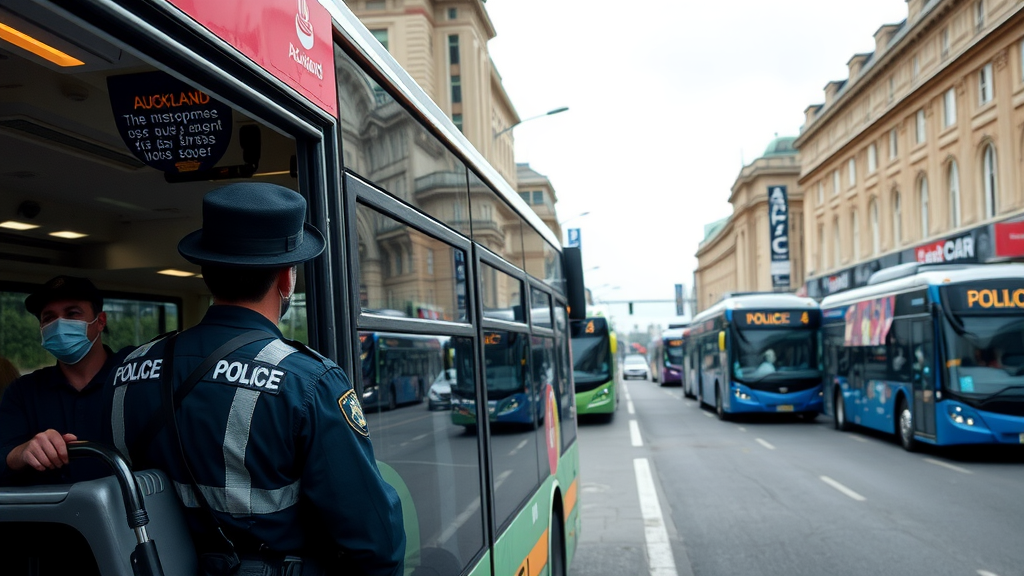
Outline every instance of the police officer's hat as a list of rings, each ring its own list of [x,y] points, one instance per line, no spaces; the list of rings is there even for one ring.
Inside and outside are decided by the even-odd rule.
[[[25,299],[25,307],[30,313],[39,318],[42,310],[49,303],[62,300],[70,300],[87,301],[91,303],[94,313],[98,314],[102,310],[103,302],[102,294],[91,281],[86,278],[60,275],[51,279]]]
[[[313,226],[305,223],[306,201],[301,195],[287,188],[269,183],[246,182],[233,184],[216,189],[206,194],[203,200],[203,228],[184,237],[179,243],[178,251],[184,258],[196,264],[268,268],[289,266],[309,260],[319,255],[325,248],[324,236]]]

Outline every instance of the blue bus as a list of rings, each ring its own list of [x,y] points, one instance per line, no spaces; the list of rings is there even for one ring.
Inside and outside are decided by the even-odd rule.
[[[867,286],[822,300],[826,395],[825,409],[839,431],[857,425],[894,434],[905,449],[913,451],[921,443],[940,446],[964,444],[1024,444],[1024,265],[1014,264],[957,266],[910,263],[875,272]]]
[[[390,410],[402,405],[422,402],[430,385],[444,367],[444,357],[442,342],[437,337],[371,332],[359,333],[361,367],[363,384],[362,405],[365,410]]]
[[[724,420],[737,413],[794,413],[812,421],[822,410],[822,385],[819,355],[818,332],[821,320],[820,309],[814,300],[788,294],[766,293],[728,295],[713,306],[696,316],[691,323],[688,346],[698,364],[695,371],[698,402],[714,407],[719,418]]]

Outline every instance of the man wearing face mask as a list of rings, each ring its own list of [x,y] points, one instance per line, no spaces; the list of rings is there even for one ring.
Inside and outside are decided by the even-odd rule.
[[[42,346],[57,358],[57,364],[23,376],[10,385],[0,404],[0,453],[6,457],[0,472],[0,482],[6,485],[74,482],[104,476],[110,472],[98,462],[78,461],[69,466],[66,443],[75,440],[104,440],[111,396],[106,385],[108,373],[124,356],[115,354],[102,343],[102,334],[107,322],[102,296],[89,279],[58,275],[25,299],[25,308],[39,319]]]
[[[277,325],[285,314],[297,284],[297,265],[319,256],[326,246],[323,235],[305,221],[306,201],[296,192],[273,184],[245,182],[210,191],[203,199],[203,227],[178,243],[179,254],[202,267],[203,278],[213,297],[213,304],[197,326],[136,349],[113,373],[112,431],[115,446],[130,458],[135,469],[154,467],[167,471],[183,504],[205,575],[245,574],[311,576],[331,574],[402,575],[405,541],[401,505],[396,492],[379,474],[359,400],[347,377],[335,363],[298,342],[285,340]]]

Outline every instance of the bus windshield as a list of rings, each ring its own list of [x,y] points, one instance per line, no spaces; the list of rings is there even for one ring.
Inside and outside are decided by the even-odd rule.
[[[664,344],[664,360],[665,364],[675,366],[682,366],[684,354],[682,340],[666,340]]]
[[[818,377],[815,331],[806,329],[786,329],[748,330],[734,329],[733,370],[736,380],[751,383],[775,380]]]
[[[589,384],[605,382],[611,379],[610,346],[610,339],[607,333],[599,335],[585,335],[575,336],[571,339],[573,359],[573,370],[575,384]]]
[[[1024,390],[1024,316],[1011,314],[995,316],[964,316],[948,318],[947,327],[948,367],[950,372],[947,386],[953,392],[981,396],[988,396],[1012,389]]]

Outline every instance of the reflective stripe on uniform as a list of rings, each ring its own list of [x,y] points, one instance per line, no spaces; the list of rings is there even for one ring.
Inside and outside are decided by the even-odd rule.
[[[270,490],[254,488],[250,490],[251,515],[271,514],[282,511],[298,503],[300,491],[300,481],[296,481],[279,489]],[[212,509],[218,512],[236,514],[229,507],[229,496],[226,488],[200,485],[200,489]],[[174,488],[179,498],[187,508],[198,508],[199,506],[191,486],[174,481]]]
[[[125,438],[124,401],[128,386],[124,385],[114,389],[114,395],[112,407],[112,426],[113,440],[116,448],[126,460],[129,466],[132,464]]]
[[[261,499],[257,492],[267,493],[272,491],[253,489],[251,475],[245,465],[245,457],[252,424],[252,420],[256,405],[261,393],[257,390],[239,387],[235,392],[228,417],[223,445],[223,451],[225,466],[225,489],[216,488],[213,490],[223,491],[224,506],[218,509],[208,497],[213,507],[219,511],[238,516],[245,516],[267,512],[257,512],[256,509],[269,507],[276,511],[284,508],[275,508],[281,503],[274,499]],[[288,356],[298,350],[276,339],[265,345],[253,360],[276,366]],[[207,487],[202,487],[204,496],[207,492]]]

